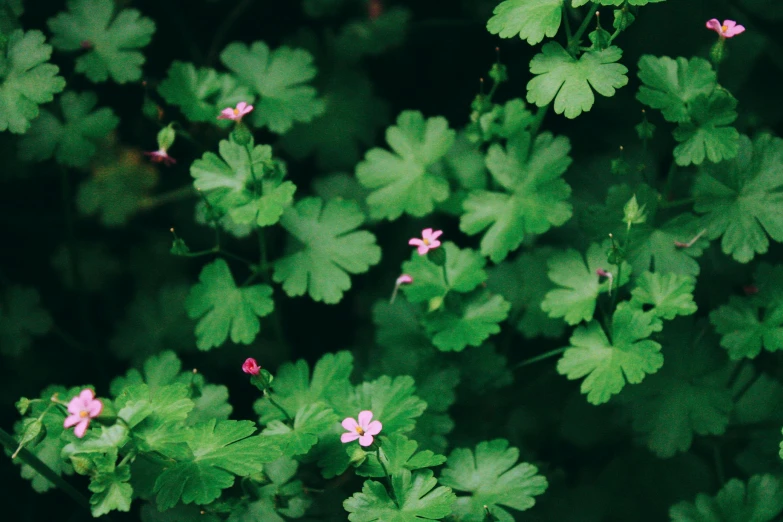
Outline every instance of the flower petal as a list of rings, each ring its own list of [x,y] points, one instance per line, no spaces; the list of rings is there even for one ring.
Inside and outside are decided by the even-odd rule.
[[[408,244],[412,246],[419,246],[424,245],[424,243],[422,239],[418,238],[413,238],[409,240]]]
[[[442,230],[438,230],[431,234],[430,239],[434,241],[435,240],[443,234],[443,232]]]
[[[720,33],[722,31],[721,24],[717,19],[713,18],[706,23],[707,28]]]
[[[359,434],[355,432],[346,432],[341,435],[341,441],[342,443],[346,443],[351,442],[359,438],[360,438]]]
[[[430,249],[433,249],[438,247],[441,246],[441,242],[437,240],[433,240],[429,246]]]
[[[83,418],[76,426],[74,433],[78,438],[83,438],[90,423],[89,418]]]
[[[359,438],[359,442],[361,446],[369,446],[373,443],[374,437],[368,433],[364,433],[366,434],[360,437]]]
[[[78,413],[77,414],[73,414],[66,417],[64,421],[64,428],[70,428],[74,426],[83,420]]]
[[[367,430],[367,428],[371,421],[372,421],[373,415],[372,411],[364,410],[359,413],[358,417],[358,421],[359,425],[363,430]]]
[[[745,27],[741,25],[737,25],[730,29],[725,33],[726,37],[732,37],[742,33],[745,31]]]
[[[98,400],[94,400],[89,404],[88,409],[89,418],[93,418],[99,416],[103,409],[103,405],[102,401]]]
[[[422,231],[422,238],[425,239],[430,239],[432,234],[433,230],[432,228],[427,228]]]
[[[94,398],[95,396],[93,390],[92,390],[88,388],[81,391],[79,395],[79,399],[83,401],[85,405],[89,404]]]
[[[370,422],[365,430],[366,433],[370,435],[375,435],[379,434],[382,429],[382,423],[378,420]]]
[[[355,419],[351,418],[346,418],[342,421],[341,425],[347,430],[351,432],[355,432],[356,429],[359,425]]]
[[[426,255],[429,250],[430,248],[431,247],[423,244],[418,246],[417,251],[419,255]]]
[[[727,31],[732,29],[732,28],[736,26],[736,21],[730,20],[724,20],[723,25],[724,26],[727,28]]]

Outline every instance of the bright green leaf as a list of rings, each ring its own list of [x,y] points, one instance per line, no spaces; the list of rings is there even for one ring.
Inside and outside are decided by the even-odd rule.
[[[470,292],[486,280],[487,275],[484,269],[486,260],[476,252],[470,249],[461,249],[452,242],[446,242],[441,246],[446,254],[446,271],[448,278],[448,286],[444,280],[442,267],[437,265],[424,256],[418,254],[414,248],[410,260],[403,263],[402,272],[411,275],[413,279],[413,283],[403,286],[403,290],[408,300],[414,303],[425,302],[438,297],[442,298],[451,290],[463,293]]]
[[[530,64],[530,72],[536,76],[527,84],[527,101],[542,107],[553,101],[556,114],[564,114],[567,118],[572,119],[591,109],[595,100],[593,90],[606,97],[612,97],[618,88],[625,86],[628,81],[626,67],[617,63],[622,55],[622,50],[615,46],[599,51],[586,51],[577,61],[558,42],[549,42],[542,47],[542,52],[534,57]]]
[[[478,347],[492,335],[500,331],[499,324],[507,318],[511,305],[499,295],[494,295],[488,292],[477,292],[460,301],[458,310],[447,309],[435,312],[427,316],[424,320],[425,327],[431,336],[433,344],[442,351],[460,351],[469,346]]]
[[[338,420],[334,412],[322,403],[313,403],[299,409],[295,414],[293,426],[289,426],[278,420],[271,420],[262,433],[263,436],[273,437],[285,456],[293,456],[305,454],[318,442],[319,436],[326,435]]]
[[[631,306],[638,309],[651,307],[651,311],[657,318],[670,320],[679,315],[691,315],[697,311],[697,306],[693,299],[693,293],[696,282],[694,277],[677,274],[664,274],[645,272],[636,280],[636,285],[632,292]]]
[[[395,125],[386,130],[386,139],[393,152],[378,147],[366,152],[365,159],[356,166],[356,176],[361,184],[372,191],[367,200],[373,218],[395,220],[404,213],[419,217],[431,213],[437,203],[445,201],[449,194],[448,182],[442,174],[440,161],[449,150],[455,140],[455,132],[449,128],[445,117],[435,117],[427,119],[419,111],[404,111],[398,117]]]
[[[352,402],[347,396],[337,409],[337,413],[344,413],[348,416],[355,417],[360,411],[369,410],[373,412],[373,418],[383,423],[383,434],[387,436],[397,432],[410,432],[415,426],[415,419],[421,416],[428,405],[415,394],[416,389],[414,380],[409,376],[399,376],[392,379],[388,376],[383,376],[375,380],[358,385],[355,390],[355,398]],[[350,411],[351,407],[356,411]]]
[[[389,436],[381,436],[381,454],[386,470],[391,475],[395,475],[406,469],[412,471],[419,469],[441,465],[446,461],[446,457],[436,454],[431,451],[417,451],[418,445],[415,441],[409,440],[402,434],[396,433]],[[366,477],[385,477],[386,473],[378,460],[377,453],[372,451],[367,453],[367,458],[356,471],[358,475]]]
[[[727,304],[710,313],[710,320],[715,327],[717,332],[722,335],[720,344],[728,350],[729,356],[732,360],[739,360],[743,358],[753,359],[758,356],[763,348],[769,351],[783,350],[783,302],[767,304],[760,300],[732,296]]]
[[[531,145],[529,133],[521,132],[508,140],[506,148],[494,143],[487,153],[486,164],[493,177],[507,192],[471,191],[463,204],[464,212],[460,221],[460,229],[469,234],[476,234],[487,229],[481,241],[481,253],[497,263],[506,258],[508,253],[516,249],[528,235],[544,233],[552,227],[564,224],[572,216],[572,206],[567,202],[571,189],[561,176],[571,164],[569,140],[563,136],[555,138],[548,132],[539,134]]]
[[[549,485],[546,478],[538,474],[538,469],[529,463],[518,463],[519,449],[509,446],[508,441],[503,438],[479,443],[474,450],[464,448],[454,450],[448,458],[447,465],[440,478],[441,483],[458,491],[470,492],[470,496],[458,496],[454,511],[458,519],[468,522],[481,522],[486,520],[485,507],[501,522],[513,522],[514,518],[504,507],[520,511],[528,510],[535,505],[535,497],[544,493]]]
[[[263,317],[273,312],[272,288],[267,285],[257,285],[246,287],[237,287],[227,264],[223,259],[217,259],[204,267],[199,277],[200,283],[193,286],[185,302],[185,306],[189,317],[199,321],[196,327],[197,347],[203,351],[223,344],[230,335],[232,342],[236,343],[249,344],[254,340],[260,329],[259,317]]]
[[[105,81],[110,78],[118,83],[134,82],[140,80],[145,57],[137,50],[149,44],[155,31],[155,23],[135,9],[118,9],[113,0],[69,0],[67,4],[68,10],[48,20],[48,25],[54,36],[51,44],[60,51],[86,51],[76,59],[76,71],[85,74],[89,80],[96,83]]]
[[[394,500],[389,497],[389,493],[382,483],[371,480],[365,481],[362,491],[344,501],[343,506],[349,514],[347,519],[351,522],[419,522],[426,520],[439,520],[450,514],[455,497],[448,487],[436,487],[437,481],[430,470],[412,473],[406,469],[391,477]]]
[[[588,325],[578,327],[570,339],[571,344],[557,364],[557,372],[571,380],[587,376],[581,386],[581,392],[587,394],[587,401],[596,405],[608,402],[612,395],[619,393],[627,383],[638,384],[644,379],[645,375],[657,372],[663,365],[663,357],[660,353],[661,345],[647,338],[660,327],[653,320],[653,316],[625,305],[621,304],[614,314],[611,324],[611,342],[598,321],[592,321]]]
[[[492,34],[498,34],[502,38],[509,38],[519,35],[521,39],[526,40],[531,45],[535,45],[542,41],[545,36],[551,38],[557,34],[562,18],[563,0],[504,0],[493,11],[494,16],[487,22],[487,29]]]
[[[126,512],[130,511],[133,492],[133,488],[128,482],[131,476],[130,467],[125,465],[115,468],[113,461],[110,466],[111,471],[103,471],[92,477],[89,488],[93,492],[90,501],[93,517],[99,517],[114,510]]]
[[[739,149],[739,132],[733,127],[728,126],[737,119],[736,109],[737,101],[731,94],[723,90],[716,90],[710,95],[699,95],[691,103],[689,109],[691,121],[682,123],[674,132],[674,138],[680,143],[673,151],[677,165],[686,166],[693,164],[698,165],[703,163],[705,158],[714,163],[733,158],[737,156]]]
[[[689,105],[700,95],[710,96],[717,82],[716,74],[707,60],[696,57],[690,60],[680,57],[675,60],[665,56],[660,58],[649,55],[643,55],[639,61],[639,77],[643,83],[637,95],[638,100],[649,107],[661,110],[665,120],[672,122],[687,122],[689,118]]]
[[[306,198],[286,210],[281,219],[281,224],[301,247],[288,255],[275,261],[273,278],[275,282],[282,283],[284,291],[291,297],[300,296],[307,292],[313,300],[333,304],[341,300],[345,291],[351,288],[350,274],[364,273],[381,260],[381,249],[376,245],[374,234],[364,230],[355,230],[364,223],[364,216],[357,204],[349,201],[332,200],[325,203],[319,198]]]

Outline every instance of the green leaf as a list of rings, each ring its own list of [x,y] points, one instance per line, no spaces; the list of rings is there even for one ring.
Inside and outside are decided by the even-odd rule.
[[[705,494],[698,494],[694,503],[686,502],[681,502],[671,507],[669,514],[672,522],[772,522],[783,510],[783,485],[779,479],[771,475],[754,475],[748,480],[747,485],[739,479],[730,479],[713,498]]]
[[[264,464],[274,461],[282,455],[274,438],[259,436],[251,436],[256,429],[252,421],[213,420],[191,427],[184,433],[184,438],[192,452],[192,457],[180,461],[165,470],[156,480],[154,490],[157,495],[157,504],[160,510],[171,509],[180,499],[184,503],[208,504],[219,497],[222,490],[233,485],[235,476],[245,476],[260,472]]]
[[[691,121],[682,123],[674,132],[674,138],[680,143],[674,150],[674,156],[677,164],[681,166],[687,166],[692,164],[699,165],[704,162],[705,157],[711,162],[715,163],[736,157],[739,151],[739,132],[733,127],[728,126],[737,119],[736,109],[737,101],[728,91],[716,89],[711,95],[699,95],[690,104],[689,110]]]
[[[415,441],[407,439],[404,435],[397,433],[390,436],[381,436],[381,456],[388,474],[394,475],[406,470],[413,471],[419,469],[442,465],[446,460],[445,456],[436,454],[431,451],[417,451],[418,445]],[[356,471],[359,476],[370,477],[385,477],[386,473],[378,460],[377,452],[367,452],[367,458]]]
[[[561,337],[565,329],[565,323],[561,319],[551,318],[540,308],[545,295],[555,287],[547,275],[547,260],[553,255],[554,249],[544,247],[519,255],[514,261],[498,264],[490,270],[487,285],[490,290],[501,295],[511,303],[510,317],[516,318],[515,328],[527,338],[532,338],[540,336],[552,338]]]
[[[664,274],[645,272],[636,281],[636,287],[631,291],[632,297],[629,305],[640,310],[649,306],[653,315],[661,319],[671,320],[678,315],[688,316],[697,312],[697,306],[693,299],[693,293],[696,282],[694,277],[677,274]]]
[[[709,335],[705,336],[706,324],[694,323],[690,320],[679,319],[664,328],[663,348],[662,352],[666,362],[659,372],[646,378],[642,384],[625,389],[619,398],[630,406],[634,430],[642,435],[647,445],[658,457],[667,458],[690,449],[694,435],[722,435],[728,425],[733,403],[729,383],[730,373],[725,355],[715,348],[715,339]]]
[[[8,356],[17,356],[31,346],[34,336],[42,336],[49,332],[52,326],[52,319],[50,315],[41,305],[39,292],[32,288],[15,285],[6,287],[4,292],[0,296],[0,352]]]
[[[292,202],[296,187],[289,181],[282,181],[284,173],[272,156],[271,145],[254,145],[252,141],[244,147],[232,140],[222,140],[219,144],[220,157],[212,152],[207,152],[199,159],[193,162],[190,170],[195,188],[205,193],[210,204],[218,213],[228,213],[233,222],[242,225],[254,224],[262,227],[272,225],[278,222],[283,212]]]
[[[437,481],[430,470],[414,473],[404,470],[391,477],[392,489],[394,499],[390,498],[389,493],[382,483],[370,480],[365,481],[362,491],[344,501],[343,505],[348,514],[348,520],[352,522],[419,522],[423,520],[439,520],[450,514],[455,497],[449,487],[436,487]]]
[[[185,302],[185,306],[189,317],[198,320],[196,328],[197,346],[201,351],[222,345],[230,335],[232,342],[236,343],[249,344],[254,340],[260,329],[259,317],[263,317],[273,312],[272,288],[267,285],[255,285],[247,287],[237,287],[227,264],[223,259],[217,259],[203,268],[199,277],[200,283],[193,286]]]
[[[733,360],[739,360],[743,358],[755,359],[763,348],[772,352],[783,349],[783,302],[766,304],[762,300],[732,296],[727,304],[710,313],[710,320],[718,333],[722,335],[720,344],[728,350],[729,357]]]
[[[232,75],[218,72],[213,69],[205,67],[197,68],[191,63],[183,62],[174,60],[170,66],[166,77],[158,86],[158,92],[166,102],[179,107],[188,120],[195,122],[209,122],[218,123],[217,118],[221,110],[227,107],[235,107],[237,103],[243,101],[252,104],[255,98],[248,87],[239,84]]]
[[[60,51],[86,51],[76,59],[76,72],[84,73],[90,81],[97,83],[105,81],[110,78],[118,83],[136,82],[141,78],[142,72],[141,67],[145,61],[144,55],[137,50],[148,45],[155,30],[155,23],[150,19],[142,16],[138,10],[132,9],[117,10],[114,0],[69,0],[67,4],[68,10],[48,20],[48,25],[54,36],[51,44]]]
[[[92,515],[96,518],[115,510],[129,512],[133,494],[133,488],[128,482],[131,476],[130,467],[126,465],[116,467],[113,461],[110,465],[111,471],[102,471],[93,477],[88,488],[94,493],[90,499]]]
[[[542,52],[534,57],[530,64],[530,72],[536,76],[527,84],[527,101],[542,107],[553,101],[556,114],[564,114],[567,118],[572,119],[591,109],[595,100],[593,90],[606,97],[612,97],[617,89],[626,85],[628,81],[626,74],[629,70],[618,62],[622,55],[622,50],[615,46],[599,51],[588,51],[582,54],[577,61],[558,42],[549,42],[542,47]]]
[[[514,518],[504,507],[520,511],[528,510],[535,505],[535,497],[544,493],[549,485],[546,478],[538,474],[538,469],[529,463],[518,463],[519,449],[510,446],[506,439],[496,439],[479,443],[474,451],[466,448],[454,450],[450,456],[440,478],[441,483],[458,491],[470,492],[470,495],[457,497],[454,513],[459,520],[478,522],[485,521],[485,506],[500,522],[513,522]]]
[[[373,381],[362,383],[355,388],[355,401],[344,400],[335,411],[355,418],[359,411],[368,410],[373,411],[373,418],[382,422],[383,428],[382,433],[387,436],[397,432],[410,432],[415,426],[415,419],[421,416],[428,405],[415,394],[416,389],[414,379],[409,376],[399,376],[392,379],[388,376],[383,376]]]
[[[411,255],[411,259],[403,263],[402,272],[411,275],[414,282],[403,287],[406,296],[409,301],[415,303],[428,301],[434,298],[442,298],[451,290],[463,293],[470,292],[486,280],[487,274],[484,269],[486,260],[476,252],[470,249],[460,249],[452,242],[446,242],[441,246],[446,254],[446,271],[448,278],[448,286],[444,280],[442,267],[435,264],[426,256],[419,255],[414,249]]]
[[[493,17],[488,20],[487,28],[491,34],[498,34],[502,38],[511,38],[517,35],[531,45],[535,45],[542,41],[545,36],[551,38],[555,36],[560,26],[562,16],[563,0],[504,0],[493,11]]]
[[[290,480],[296,476],[298,464],[295,460],[285,457],[281,458],[264,466],[265,484],[257,489],[258,500],[236,506],[232,506],[230,515],[227,522],[286,522],[282,515],[291,518],[301,518],[311,503],[310,493],[306,492],[300,480]]]
[[[273,437],[280,447],[284,455],[293,456],[305,454],[318,442],[319,437],[327,434],[338,420],[337,415],[323,403],[313,403],[306,406],[302,406],[296,413],[292,427],[285,424],[279,420],[271,420],[262,433],[263,436]]]
[[[339,303],[345,292],[351,288],[350,274],[364,273],[381,260],[381,249],[376,245],[374,234],[364,230],[355,230],[364,223],[364,216],[357,204],[349,201],[332,200],[325,203],[319,198],[306,198],[286,210],[281,219],[281,224],[301,247],[274,262],[274,281],[283,284],[284,291],[291,297],[300,296],[307,292],[313,300],[331,304]]]
[[[599,277],[597,270],[602,269],[612,274],[611,290],[616,292],[618,287],[627,283],[630,276],[630,266],[624,262],[622,268],[622,280],[617,280],[619,267],[609,263],[607,256],[611,243],[607,241],[601,245],[593,244],[588,248],[585,259],[578,251],[572,249],[552,254],[547,263],[549,268],[548,277],[554,283],[562,287],[551,290],[546,294],[540,308],[552,318],[562,317],[569,325],[575,325],[583,321],[592,321],[599,295],[610,290],[609,278]]]
[[[427,119],[418,111],[404,111],[398,117],[395,125],[386,130],[386,139],[393,152],[378,147],[366,152],[365,159],[356,166],[356,176],[361,184],[372,191],[367,200],[372,218],[395,220],[405,212],[418,218],[432,212],[436,204],[445,201],[449,194],[449,185],[441,171],[441,160],[448,152],[455,140],[455,131],[449,129],[447,120],[441,116]]]
[[[696,57],[688,60],[679,56],[676,60],[668,57],[656,57],[649,55],[643,55],[639,61],[639,78],[643,83],[637,95],[638,100],[649,107],[661,110],[665,120],[672,122],[688,122],[690,118],[689,113],[689,105],[700,95],[710,96],[717,83],[717,77],[710,64],[707,60]]]
[[[354,71],[346,71],[336,75],[330,79],[324,90],[325,113],[309,123],[296,125],[280,140],[280,145],[296,159],[302,160],[314,154],[319,167],[325,170],[353,168],[361,157],[361,151],[374,145],[377,129],[388,122],[388,105],[373,94],[372,84],[367,76]]]
[[[508,192],[471,191],[463,204],[464,212],[460,221],[460,230],[472,235],[487,229],[481,241],[481,252],[497,264],[507,257],[508,253],[516,249],[528,235],[545,233],[553,226],[563,225],[572,216],[572,206],[566,201],[571,193],[570,187],[561,177],[571,163],[569,140],[564,137],[554,137],[548,132],[540,133],[531,145],[529,133],[521,132],[509,139],[505,150],[500,144],[493,144],[488,150],[486,164],[496,182]]]
[[[407,299],[398,299],[392,304],[384,300],[376,301],[372,311],[373,321],[376,326],[376,341],[379,345],[389,349],[391,353],[398,354],[403,352],[423,353],[432,346],[429,339],[420,323],[421,312],[418,307],[412,304]],[[405,353],[404,361],[411,361],[410,354]]]
[[[294,49],[283,46],[273,51],[263,42],[257,41],[250,46],[236,42],[230,44],[222,51],[220,58],[223,64],[243,82],[258,94],[259,99],[251,116],[251,120],[256,127],[268,127],[271,132],[284,135],[296,122],[308,123],[325,111],[324,101],[317,98],[316,89],[308,84],[316,75],[317,71],[313,64],[313,55],[302,49]]]
[[[342,351],[335,354],[324,354],[315,365],[311,377],[309,367],[306,361],[300,359],[294,363],[286,363],[280,366],[276,374],[274,382],[275,399],[291,416],[315,402],[323,402],[336,411],[354,391],[349,378],[353,368],[353,358],[350,352]],[[254,410],[259,414],[262,423],[284,419],[283,414],[264,397],[254,403]]]
[[[110,108],[102,108],[93,111],[97,102],[97,97],[92,91],[79,94],[72,91],[66,91],[59,100],[63,121],[47,110],[41,110],[40,116],[33,121],[29,130],[19,143],[19,155],[22,160],[42,161],[55,157],[59,164],[74,167],[87,167],[97,150],[96,143],[115,129],[119,121]]]
[[[48,63],[52,50],[51,46],[45,44],[45,36],[39,31],[30,31],[14,30],[8,37],[7,43],[0,48],[0,131],[8,130],[16,134],[23,134],[29,129],[31,121],[39,115],[39,105],[53,100],[55,94],[61,92],[65,86],[65,80],[58,75],[59,67]]]
[[[489,141],[502,138],[508,139],[527,128],[533,123],[534,119],[533,115],[527,108],[525,103],[522,99],[516,98],[505,103],[505,105],[494,105],[491,110],[480,116],[479,121],[479,126],[483,134],[483,141]],[[472,187],[475,188],[484,188],[482,187]]]
[[[468,346],[478,347],[492,335],[500,332],[499,323],[507,318],[511,305],[499,295],[494,295],[489,292],[481,291],[471,295],[460,301],[458,308],[454,310],[450,308],[435,312],[425,317],[424,326],[432,337],[433,344],[442,351],[461,351]]]
[[[757,254],[766,254],[769,244],[767,233],[774,241],[783,242],[783,194],[779,191],[783,183],[783,140],[764,133],[752,141],[744,136],[740,137],[739,155],[735,159],[715,165],[703,164],[693,186],[696,212],[703,214],[708,238],[715,239],[722,236],[721,246],[724,253],[731,256],[740,263],[747,263]]]
[[[647,339],[653,332],[660,329],[660,324],[654,321],[653,316],[621,303],[613,315],[611,326],[611,342],[607,337],[600,324],[594,320],[587,325],[578,327],[570,339],[571,344],[557,364],[557,372],[571,380],[587,376],[581,386],[581,392],[587,394],[587,401],[596,405],[608,402],[612,395],[619,393],[625,385],[626,381],[631,384],[638,384],[644,379],[645,375],[657,372],[663,365],[663,357],[660,353],[661,345],[654,341]]]

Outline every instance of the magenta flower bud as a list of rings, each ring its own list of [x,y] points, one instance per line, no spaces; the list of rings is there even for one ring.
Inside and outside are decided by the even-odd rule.
[[[261,369],[254,358],[247,358],[245,362],[243,363],[242,368],[243,372],[254,376],[258,375]]]

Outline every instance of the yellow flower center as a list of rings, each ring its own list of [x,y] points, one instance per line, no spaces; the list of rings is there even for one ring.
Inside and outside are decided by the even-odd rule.
[[[234,116],[238,116],[239,114],[239,110],[236,108],[234,108],[233,111]]]
[[[425,238],[424,240],[423,238],[423,242],[425,246],[429,246],[430,244],[430,240]]]
[[[724,33],[728,31],[728,29],[727,25],[722,25],[721,28],[722,32],[724,32]]]
[[[355,429],[356,432],[361,436],[362,436],[365,434],[365,430],[360,426],[357,426]]]
[[[81,418],[85,418],[89,416],[89,412],[85,410],[81,410],[83,411],[80,411],[79,415]]]

